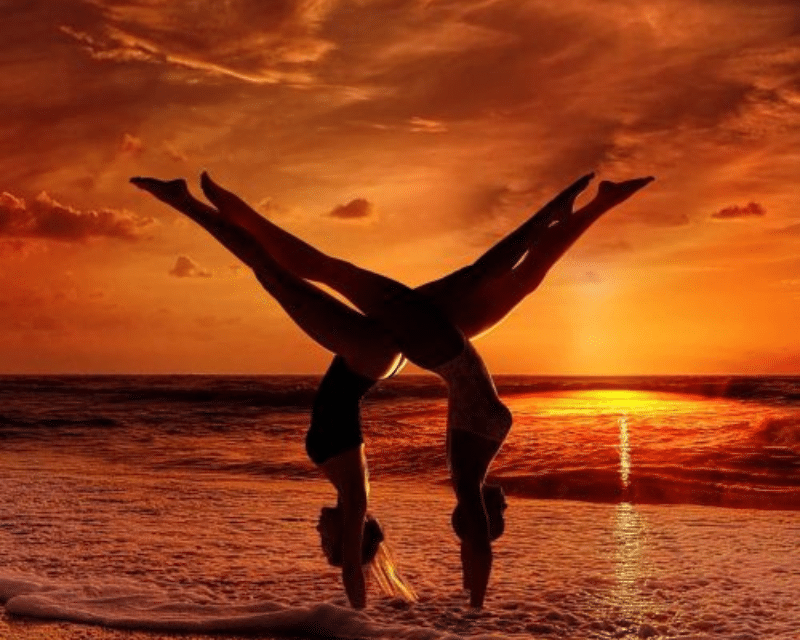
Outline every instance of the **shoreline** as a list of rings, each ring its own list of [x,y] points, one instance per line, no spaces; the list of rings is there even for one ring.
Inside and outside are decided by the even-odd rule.
[[[485,610],[470,612],[460,581],[458,550],[448,522],[454,498],[447,488],[406,481],[385,481],[373,483],[373,509],[386,529],[389,542],[401,572],[420,594],[420,602],[410,605],[381,596],[374,584],[370,585],[368,606],[362,615],[347,609],[337,571],[322,563],[311,515],[331,497],[325,484],[286,480],[272,483],[276,496],[305,488],[301,521],[295,517],[265,549],[257,563],[271,586],[228,593],[223,589],[189,612],[198,619],[226,612],[233,621],[243,611],[263,605],[278,606],[298,625],[288,635],[264,628],[246,633],[226,632],[224,627],[208,634],[188,631],[142,631],[64,622],[47,622],[1,614],[0,637],[9,640],[187,640],[236,640],[246,636],[312,638],[302,631],[310,609],[327,606],[335,624],[354,631],[337,637],[444,639],[448,636],[494,638],[504,640],[574,638],[601,640],[612,637],[788,637],[800,624],[800,604],[795,601],[800,581],[800,553],[795,542],[800,531],[800,513],[716,508],[687,505],[616,505],[509,498],[507,534],[495,544],[495,564]],[[61,605],[79,610],[96,605],[98,579],[80,596],[70,595]],[[191,585],[173,584],[160,606],[193,601]],[[281,504],[267,504],[265,513],[271,520],[286,512]]]

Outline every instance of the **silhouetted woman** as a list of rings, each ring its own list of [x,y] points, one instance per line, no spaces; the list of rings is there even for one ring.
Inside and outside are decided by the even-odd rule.
[[[393,280],[322,253],[259,215],[234,194],[222,189],[203,173],[200,182],[213,208],[192,197],[182,179],[166,182],[149,178],[132,178],[133,183],[198,222],[253,270],[261,284],[311,338],[337,355],[321,383],[315,402],[306,442],[307,452],[337,490],[337,508],[323,508],[319,529],[327,559],[342,566],[343,583],[352,607],[365,607],[366,591],[363,567],[378,550],[382,536],[376,522],[367,516],[368,478],[359,413],[361,397],[379,380],[394,374],[406,359],[442,377],[448,386],[447,458],[457,502],[451,521],[461,543],[464,585],[470,592],[470,605],[482,607],[492,564],[491,541],[503,532],[503,493],[484,485],[487,471],[511,427],[511,415],[499,399],[489,373],[468,339],[488,331],[538,285],[552,265],[597,218],[647,184],[651,177],[620,183],[601,182],[597,196],[577,213],[572,211],[575,199],[586,188],[593,175],[582,177],[471,265],[413,290]],[[321,282],[342,294],[363,313],[359,313],[310,283]]]

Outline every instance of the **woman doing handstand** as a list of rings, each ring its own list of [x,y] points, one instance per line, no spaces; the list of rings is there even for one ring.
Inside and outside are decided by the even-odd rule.
[[[491,567],[491,540],[502,534],[502,496],[484,487],[484,478],[510,427],[510,414],[499,400],[486,367],[465,336],[474,337],[490,329],[539,284],[551,266],[597,218],[647,184],[650,177],[621,183],[602,182],[596,198],[576,213],[572,211],[575,199],[593,176],[582,177],[473,264],[414,291],[397,282],[326,255],[263,218],[233,194],[219,187],[203,174],[202,188],[216,209],[193,198],[182,180],[167,182],[136,177],[131,181],[195,220],[253,269],[260,282],[308,335],[337,355],[321,384],[314,406],[307,442],[308,454],[338,490],[337,510],[325,509],[319,527],[329,561],[341,560],[343,581],[352,606],[363,607],[366,597],[362,564],[380,543],[380,531],[370,519],[365,527],[368,490],[367,473],[358,413],[360,399],[375,382],[396,372],[404,356],[416,364],[439,374],[447,383],[450,395],[447,440],[448,459],[457,500],[452,523],[460,539],[464,581],[473,607],[482,607]],[[343,294],[364,313],[359,314],[308,282],[322,282]]]

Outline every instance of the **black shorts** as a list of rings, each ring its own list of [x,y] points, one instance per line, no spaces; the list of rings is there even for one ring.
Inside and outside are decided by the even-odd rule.
[[[320,465],[329,459],[346,451],[360,446],[363,442],[360,414],[360,404],[363,397],[377,382],[354,372],[347,365],[341,356],[336,356],[322,380],[319,387],[312,406],[311,424],[306,436],[306,450],[309,457],[315,464]]]

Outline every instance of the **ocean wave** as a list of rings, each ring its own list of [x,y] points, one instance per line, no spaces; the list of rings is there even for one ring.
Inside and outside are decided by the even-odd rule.
[[[180,469],[207,472],[259,477],[277,477],[289,479],[303,479],[311,477],[318,477],[319,473],[311,462],[305,459],[294,461],[269,462],[264,460],[240,462],[231,462],[211,457],[192,457],[183,459],[159,462],[150,466],[156,470]]]
[[[687,504],[705,506],[775,510],[800,510],[800,479],[795,475],[788,477],[776,470],[772,476],[749,474],[737,469],[665,467],[643,468],[632,472],[624,484],[618,470],[599,468],[586,468],[548,471],[532,474],[508,475],[498,474],[491,476],[489,480],[498,484],[510,495],[532,499],[551,499],[606,503],[657,504]]]
[[[10,414],[0,414],[0,438],[18,435],[30,436],[36,429],[49,430],[57,429],[61,435],[67,435],[75,429],[104,429],[118,427],[121,423],[116,419],[108,416],[96,415],[65,417],[61,416],[27,417]]]
[[[67,397],[116,403],[150,404],[155,403],[171,403],[241,407],[310,407],[321,376],[285,375],[243,376],[199,375],[75,376],[0,376],[0,398],[11,400],[23,396],[39,402]],[[800,403],[800,377],[796,376],[545,376],[497,375],[494,380],[501,395],[515,395],[562,391],[626,390],[687,394],[707,397],[778,402],[791,405]],[[377,400],[440,399],[447,397],[446,387],[439,379],[429,375],[403,375],[382,382],[370,391],[369,397]]]
[[[745,400],[772,401],[790,405],[800,403],[800,376],[670,376],[568,377],[496,376],[495,381],[500,394],[516,395],[560,391],[591,391],[614,390],[657,392],[695,395],[710,398],[723,398]]]
[[[788,417],[774,418],[764,420],[756,433],[756,439],[761,441],[768,446],[776,446],[783,447],[800,456],[800,416],[786,416]]]

